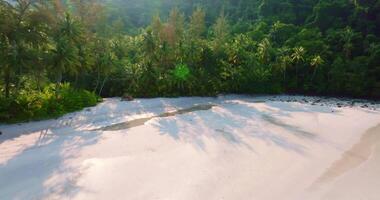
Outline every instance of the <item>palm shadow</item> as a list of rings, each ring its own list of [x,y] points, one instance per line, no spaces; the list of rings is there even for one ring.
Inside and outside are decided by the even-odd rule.
[[[213,98],[183,103],[180,98],[174,101],[162,98],[143,101],[138,100],[122,105],[118,104],[112,105],[102,104],[87,111],[80,112],[77,116],[72,117],[68,116],[55,120],[54,124],[42,130],[34,145],[25,149],[13,156],[5,163],[0,165],[0,199],[16,198],[21,199],[27,199],[31,197],[41,198],[48,194],[53,194],[57,197],[63,197],[68,198],[73,197],[80,188],[76,182],[80,176],[81,166],[69,164],[67,162],[78,157],[78,152],[87,146],[96,145],[101,139],[102,131],[82,131],[78,130],[83,122],[96,124],[101,123],[109,117],[117,120],[125,115],[135,115],[141,113],[150,113],[158,116],[152,125],[159,130],[160,134],[170,137],[179,142],[185,142],[193,145],[202,152],[207,150],[205,138],[212,139],[216,141],[222,140],[235,148],[245,148],[256,153],[254,144],[247,140],[252,139],[262,141],[269,145],[274,145],[284,150],[302,155],[307,155],[307,148],[296,140],[289,139],[289,137],[295,137],[299,139],[314,142],[321,142],[320,138],[315,134],[301,128],[285,122],[282,117],[292,117],[291,112],[315,112],[330,113],[331,111],[318,109],[308,106],[300,107],[292,105],[285,107],[277,103],[265,102],[269,110],[259,110],[254,107],[243,103],[223,102]],[[176,110],[187,109],[197,104],[206,104],[204,103],[216,102],[220,105],[209,110],[200,110],[183,113],[179,112],[176,116],[163,116],[162,113],[166,113],[168,108]],[[33,133],[20,132],[14,134],[0,136],[0,147],[5,141],[14,140],[23,135]],[[266,127],[268,124],[284,131],[279,132]],[[26,193],[25,187],[33,188],[28,190],[34,194]],[[121,110],[118,114],[108,116],[108,114]],[[97,116],[93,117],[92,113],[104,113]],[[250,102],[246,103],[264,103],[262,102]]]
[[[96,144],[100,138],[100,132],[88,132],[78,131],[69,126],[62,128],[45,129],[39,132],[39,136],[33,145],[25,149],[14,156],[4,163],[0,164],[0,199],[41,199],[46,197],[46,195],[55,195],[51,198],[69,198],[74,196],[76,192],[80,189],[75,181],[80,177],[80,164],[76,165],[68,164],[70,160],[77,158],[79,151],[87,146]],[[24,190],[27,186],[28,190]]]
[[[212,110],[204,111],[197,111],[183,115],[178,115],[175,119],[171,118],[163,118],[156,120],[153,126],[159,130],[160,134],[170,136],[174,139],[184,141],[190,143],[203,150],[206,150],[202,137],[214,139],[222,139],[226,141],[230,144],[236,147],[244,147],[253,151],[255,147],[245,141],[246,138],[251,138],[263,141],[271,145],[273,144],[282,149],[304,155],[306,152],[306,147],[298,143],[291,141],[287,135],[284,135],[264,127],[263,123],[267,123],[271,125],[286,130],[282,131],[298,138],[318,142],[318,137],[314,134],[298,127],[284,122],[274,116],[270,116],[267,112],[258,110],[256,108],[248,106],[244,104],[228,103],[222,107],[218,107],[219,111]],[[286,111],[280,114],[290,116]]]

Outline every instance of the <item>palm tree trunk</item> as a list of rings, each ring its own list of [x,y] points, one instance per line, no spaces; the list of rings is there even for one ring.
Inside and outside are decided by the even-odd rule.
[[[75,79],[74,84],[76,88],[79,88],[79,83],[78,85],[79,80],[79,76],[77,72],[75,75]]]
[[[10,71],[9,67],[6,67],[6,68],[4,76],[5,90],[5,97],[8,98],[10,94]]]
[[[296,88],[298,91],[298,62],[296,65]]]
[[[103,81],[100,89],[98,95],[101,96],[102,91],[108,78],[107,76],[106,76]]]
[[[283,73],[283,85],[285,89],[286,86],[286,68]]]
[[[317,68],[315,66],[314,71],[311,79],[312,83],[314,79],[316,74]]]
[[[97,76],[96,85],[93,92],[96,93],[97,90],[99,85],[100,79],[100,71],[98,68],[98,75]]]
[[[41,76],[39,74],[35,74],[37,87],[38,91],[42,91],[41,86]]]
[[[57,83],[58,84],[62,82],[62,75],[63,77],[62,72],[61,70],[57,70],[56,84]]]

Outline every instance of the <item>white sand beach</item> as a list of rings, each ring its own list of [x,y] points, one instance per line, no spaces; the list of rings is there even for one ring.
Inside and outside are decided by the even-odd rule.
[[[154,200],[271,200],[275,199],[290,200],[316,199],[353,200],[361,199],[372,200],[380,200],[380,105],[336,99],[321,99],[317,97],[287,96],[248,96],[228,95],[215,98],[190,97],[179,98],[137,99],[131,102],[122,102],[117,98],[107,99],[96,107],[90,108],[52,120],[0,126],[0,199],[65,199],[84,200],[103,199]]]

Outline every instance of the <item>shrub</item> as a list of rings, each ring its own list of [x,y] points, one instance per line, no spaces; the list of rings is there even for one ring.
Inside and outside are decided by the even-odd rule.
[[[18,95],[15,97],[8,98],[0,97],[0,122],[5,122],[9,123],[33,120],[38,120],[61,116],[67,113],[83,109],[85,107],[94,106],[99,101],[99,97],[93,93],[85,90],[80,90],[72,88],[69,84],[58,84],[60,85],[50,84],[41,91],[30,90],[20,91]]]

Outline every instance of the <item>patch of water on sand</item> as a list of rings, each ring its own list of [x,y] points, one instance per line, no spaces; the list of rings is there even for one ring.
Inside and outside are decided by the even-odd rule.
[[[128,129],[144,125],[146,122],[152,119],[157,118],[162,118],[174,116],[179,115],[200,111],[210,110],[211,108],[215,106],[216,105],[211,104],[208,104],[204,105],[197,105],[190,108],[178,110],[173,112],[168,112],[155,116],[144,118],[137,119],[125,122],[112,125],[97,129],[91,131],[116,131]]]

